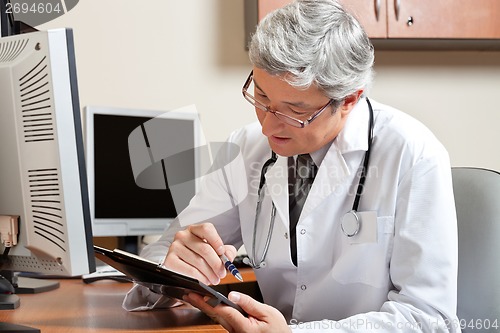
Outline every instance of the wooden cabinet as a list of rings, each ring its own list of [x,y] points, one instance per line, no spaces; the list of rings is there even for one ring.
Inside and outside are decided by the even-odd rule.
[[[500,13],[500,0],[340,0],[348,11],[358,18],[370,37],[376,39],[500,39],[500,21],[497,17]],[[291,0],[258,0],[258,16],[259,20],[272,10],[282,6]]]
[[[386,2],[392,0],[339,0],[347,10],[357,18],[371,39],[372,38],[387,38],[387,12],[388,10]]]

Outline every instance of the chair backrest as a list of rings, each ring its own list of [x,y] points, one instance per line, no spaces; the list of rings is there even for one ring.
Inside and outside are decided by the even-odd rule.
[[[452,171],[453,184],[458,222],[458,317],[461,321],[463,332],[479,332],[483,331],[500,332],[500,173],[490,170],[477,168],[455,167]]]

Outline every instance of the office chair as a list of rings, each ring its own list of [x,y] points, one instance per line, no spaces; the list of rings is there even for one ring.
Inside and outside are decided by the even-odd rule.
[[[452,171],[452,175],[458,223],[458,315],[464,332],[497,332],[500,325],[500,173],[492,170],[463,167],[454,167]]]

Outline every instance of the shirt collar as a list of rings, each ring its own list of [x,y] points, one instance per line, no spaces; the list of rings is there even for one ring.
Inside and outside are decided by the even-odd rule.
[[[323,160],[331,146],[332,142],[330,142],[328,143],[319,149],[315,151],[310,153],[310,155],[316,166],[320,166]]]
[[[309,153],[315,165],[318,167],[322,164],[321,163],[329,150],[331,146],[332,142],[333,141],[331,141],[319,149],[313,152]],[[297,159],[297,154],[292,157],[295,164]]]

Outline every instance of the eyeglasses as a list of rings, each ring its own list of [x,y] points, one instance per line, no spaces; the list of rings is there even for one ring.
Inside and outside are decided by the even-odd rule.
[[[319,116],[320,116],[322,112],[334,102],[334,100],[330,98],[329,102],[320,109],[312,114],[308,119],[304,120],[297,119],[286,114],[273,110],[268,106],[256,99],[253,95],[248,92],[248,88],[249,88],[253,81],[253,71],[252,71],[246,81],[242,89],[243,96],[247,101],[257,108],[263,111],[272,113],[275,116],[281,121],[291,126],[299,128],[303,128],[310,123]]]

